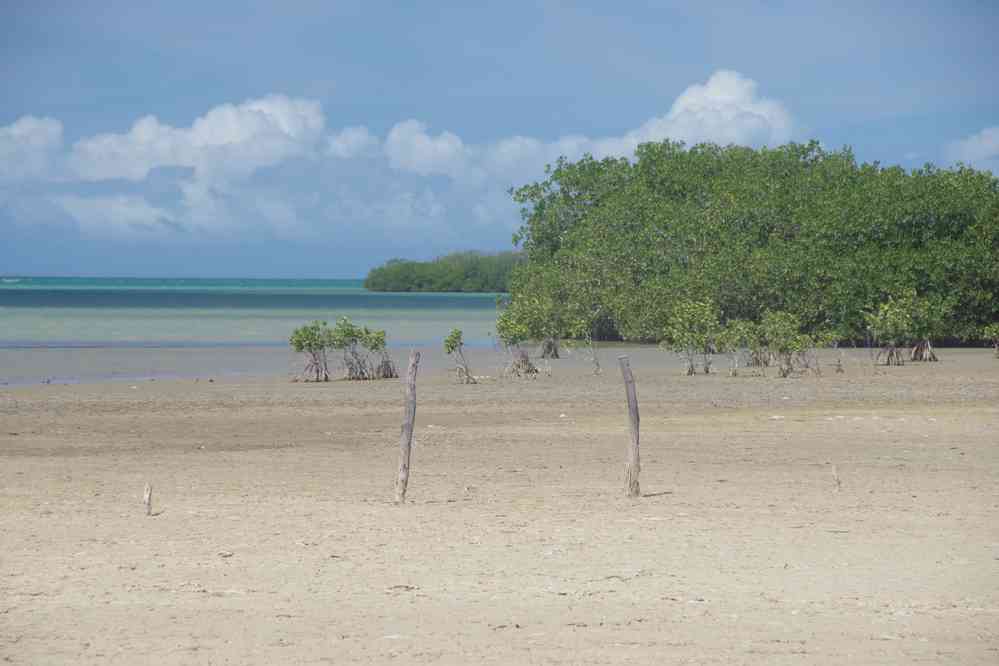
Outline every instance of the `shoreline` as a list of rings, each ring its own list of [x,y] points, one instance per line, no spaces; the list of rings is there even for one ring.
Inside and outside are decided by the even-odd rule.
[[[10,389],[47,385],[81,386],[135,382],[204,381],[225,379],[231,381],[300,381],[306,359],[285,345],[249,345],[182,347],[175,346],[55,347],[0,348],[0,388]],[[842,351],[848,374],[866,376],[909,374],[920,368],[946,367],[950,363],[981,365],[985,369],[993,358],[991,349],[973,347],[937,348],[940,363],[908,363],[900,368],[887,368],[873,363],[867,348],[853,348]],[[638,369],[680,376],[683,363],[677,354],[661,350],[657,345],[610,342],[599,345],[598,352],[603,374],[617,374],[617,355],[628,354]],[[402,373],[409,349],[421,351],[421,376],[452,372],[454,361],[436,344],[389,345],[389,353]],[[508,360],[507,352],[494,346],[472,344],[464,348],[474,374],[500,377]],[[562,346],[562,358],[548,361],[549,369],[587,376],[593,367],[586,347]],[[832,376],[837,350],[821,350],[819,357],[826,376]],[[711,376],[724,377],[729,372],[727,355],[715,355]],[[341,367],[334,354],[330,365],[334,372],[332,382],[339,382]],[[541,372],[545,373],[545,361],[535,358],[533,345],[530,351]],[[757,375],[759,370],[741,368],[743,378]]]
[[[121,381],[139,381],[220,377],[291,377],[301,373],[302,356],[292,351],[286,342],[272,344],[202,345],[151,344],[0,347],[0,386],[17,386],[47,384],[86,384]],[[450,364],[444,357],[440,342],[432,343],[390,344],[388,348],[397,365],[402,366],[410,348],[420,350],[424,357],[424,368],[429,363],[435,366]],[[467,344],[465,352],[482,358],[499,353],[490,344]]]

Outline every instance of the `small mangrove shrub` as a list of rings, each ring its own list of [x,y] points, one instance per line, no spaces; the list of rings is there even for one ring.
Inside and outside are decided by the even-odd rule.
[[[330,327],[327,322],[317,320],[294,330],[290,338],[290,345],[294,351],[306,354],[305,378],[315,381],[330,381],[329,350],[341,351],[346,378],[352,380],[366,380],[398,377],[398,371],[387,351],[386,334],[385,330],[375,330],[353,324],[349,317],[339,317],[334,327]]]
[[[717,339],[722,330],[716,307],[711,301],[684,300],[677,303],[672,310],[666,326],[661,346],[680,355],[685,360],[685,375],[695,375],[697,358],[702,358],[703,373],[709,374]]]
[[[444,341],[444,350],[446,354],[453,357],[456,363],[456,372],[459,383],[468,384],[473,384],[477,383],[469,368],[467,361],[463,353],[463,334],[461,329],[453,328]]]
[[[290,338],[290,345],[295,352],[304,353],[307,359],[304,374],[306,378],[317,382],[330,380],[329,367],[327,351],[332,347],[332,331],[325,321],[316,320],[294,330]]]

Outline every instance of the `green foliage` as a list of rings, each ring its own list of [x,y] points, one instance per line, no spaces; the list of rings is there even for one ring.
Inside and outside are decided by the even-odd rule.
[[[550,337],[557,338],[564,337],[566,326],[562,305],[565,300],[565,295],[553,279],[554,274],[553,270],[542,270],[515,276],[514,280],[518,285],[521,296],[514,302],[507,303],[499,315],[497,326],[497,332],[501,340],[508,345],[516,345],[531,340],[538,340]]]
[[[813,344],[810,337],[800,332],[800,322],[796,316],[787,312],[766,311],[763,316],[759,327],[759,331],[766,347],[774,354],[791,354],[805,351]]]
[[[387,352],[386,332],[356,325],[346,316],[339,318],[334,327],[330,328],[327,322],[318,320],[294,330],[289,341],[294,351],[308,353],[309,360],[306,367],[306,374],[314,375],[315,381],[329,381],[329,373],[327,354],[329,349],[342,350],[347,379],[370,379],[396,377],[397,371]]]
[[[525,303],[529,306],[535,304],[520,298],[517,308],[508,307],[500,312],[497,319],[496,327],[498,336],[505,346],[516,346],[531,339],[531,327],[529,322],[538,322],[537,318],[532,318],[532,313]]]
[[[833,328],[817,329],[809,335],[813,348],[837,348],[839,341],[848,338],[843,332]]]
[[[743,320],[731,320],[722,327],[715,337],[715,349],[720,353],[731,353],[746,348],[753,349],[760,337],[758,326],[752,322]]]
[[[930,338],[944,334],[946,330],[946,323],[952,307],[949,300],[937,297],[920,298],[914,289],[906,289],[897,295],[892,295],[873,312],[867,314],[868,325],[875,338],[883,346],[879,356],[885,355],[887,365],[900,365],[904,362],[898,347],[908,344],[914,344],[911,354],[911,360],[937,360],[930,343]]]
[[[522,206],[523,223],[515,238],[528,258],[511,276],[510,303],[501,316],[503,327],[514,339],[543,338],[553,329],[559,337],[600,337],[662,342],[679,303],[712,302],[722,323],[734,320],[762,322],[765,312],[783,312],[798,318],[798,334],[861,340],[880,305],[908,293],[918,294],[908,325],[916,338],[969,336],[999,316],[999,181],[990,174],[963,167],[944,170],[930,166],[913,171],[856,162],[850,150],[825,151],[816,142],[761,149],[703,144],[691,147],[669,141],[639,145],[634,159],[559,159],[543,180],[512,191],[513,199]]]
[[[295,352],[315,352],[330,348],[332,344],[332,332],[326,321],[315,320],[294,330],[290,338],[290,344]]]
[[[334,329],[331,332],[331,346],[336,349],[343,350],[355,345],[359,344],[366,333],[366,330],[353,324],[348,317],[345,316],[338,318]]]
[[[521,259],[521,254],[513,252],[505,252],[492,255],[473,252],[460,252],[451,254],[426,262],[393,259],[369,272],[364,282],[365,288],[374,291],[392,291],[403,292],[416,291],[439,292],[508,292],[510,274],[514,267]]]
[[[890,296],[888,301],[879,305],[876,311],[868,314],[867,319],[868,324],[876,340],[887,345],[895,347],[902,346],[913,337],[914,329],[911,312],[904,303],[900,303]]]
[[[305,370],[306,376],[312,376],[315,381],[329,381],[329,371],[326,351],[333,347],[333,332],[325,321],[316,320],[294,330],[290,338],[290,345],[294,351],[307,354],[308,359]]]
[[[721,329],[716,307],[709,301],[681,301],[674,305],[665,333],[665,343],[671,349],[678,352],[690,349],[701,351],[712,347]]]
[[[952,303],[949,298],[939,296],[917,297],[915,289],[911,289],[906,292],[905,298],[911,312],[913,332],[914,336],[917,340],[923,340],[942,337],[949,334],[955,337],[963,337],[965,332],[963,328],[951,328],[948,324],[953,308]]]
[[[867,314],[867,322],[876,339],[891,346],[900,346],[945,334],[946,322],[951,310],[950,304],[945,300],[938,297],[920,298],[914,289],[905,289],[898,295],[891,295],[872,312]]]
[[[372,329],[365,326],[356,326],[346,315],[337,319],[335,327],[330,332],[331,347],[338,350],[346,350],[360,346],[372,352],[383,352],[386,348],[387,340],[385,331]]]
[[[444,352],[449,355],[462,348],[463,344],[463,334],[461,330],[454,327],[444,341]]]
[[[710,370],[710,359],[718,336],[722,330],[716,307],[709,301],[682,300],[674,304],[664,333],[662,345],[684,357],[687,363],[686,374],[690,375],[694,374],[696,356],[701,355],[704,359],[703,369],[706,375]]]
[[[799,319],[792,313],[776,311],[766,311],[763,316],[758,329],[760,337],[771,358],[776,359],[778,366],[778,374],[782,377],[788,377],[794,369],[795,363],[795,358],[802,358],[814,345],[813,339],[808,335],[801,333]]]
[[[361,344],[372,352],[385,352],[387,345],[386,332],[383,330],[372,330],[364,329],[364,334],[361,340]]]
[[[609,321],[609,312],[599,297],[600,278],[582,270],[572,256],[563,256],[558,266],[543,266],[535,270],[515,270],[511,282],[518,297],[505,303],[497,322],[497,333],[505,345],[512,346],[531,340],[547,340],[556,341],[567,338],[590,340],[598,338]]]
[[[453,328],[444,341],[444,352],[450,356],[453,356],[456,363],[456,370],[459,383],[470,384],[478,383],[472,374],[463,352],[463,335],[461,330],[457,328]]]
[[[756,358],[758,366],[764,352],[764,347],[758,324],[750,321],[735,319],[727,322],[719,331],[715,337],[715,350],[719,353],[725,353],[729,355],[731,362],[729,373],[732,377],[738,375],[739,355],[743,349],[748,349],[750,356],[750,363]]]
[[[995,322],[982,327],[980,330],[980,337],[992,345],[995,352],[996,357],[999,358],[999,322]]]

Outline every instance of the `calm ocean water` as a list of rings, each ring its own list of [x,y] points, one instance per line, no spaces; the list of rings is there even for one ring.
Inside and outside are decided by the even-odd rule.
[[[332,321],[346,314],[356,323],[386,329],[392,346],[431,344],[442,339],[452,327],[462,328],[470,345],[490,345],[496,317],[495,294],[382,293],[365,291],[360,280],[150,279],[116,278],[28,278],[0,277],[0,348],[105,347],[219,347],[285,345],[293,328],[317,318]]]
[[[229,373],[284,372],[289,366],[288,337],[294,328],[317,318],[333,322],[340,316],[348,316],[356,323],[387,330],[390,348],[438,346],[452,327],[461,328],[470,347],[491,347],[496,315],[495,294],[382,293],[365,291],[360,280],[158,279],[108,278],[30,278],[4,277],[0,279],[0,382],[15,383],[56,380],[77,381],[112,377],[185,376],[207,372]]]

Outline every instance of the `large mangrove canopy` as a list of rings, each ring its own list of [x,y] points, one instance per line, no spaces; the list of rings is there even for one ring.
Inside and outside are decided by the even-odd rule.
[[[914,171],[857,162],[849,149],[827,152],[816,142],[763,149],[705,144],[689,147],[679,142],[641,144],[633,158],[561,160],[547,170],[547,179],[511,191],[522,207],[523,224],[515,238],[528,260],[513,270],[510,301],[497,327],[520,338],[618,336],[626,340],[661,341],[675,307],[693,301],[713,302],[722,320],[760,321],[767,311],[783,311],[796,316],[804,332],[830,334],[841,339],[863,339],[870,314],[894,297],[913,294],[939,312],[930,337],[968,337],[999,316],[999,181],[992,174],[963,167],[939,169],[929,165]]]

